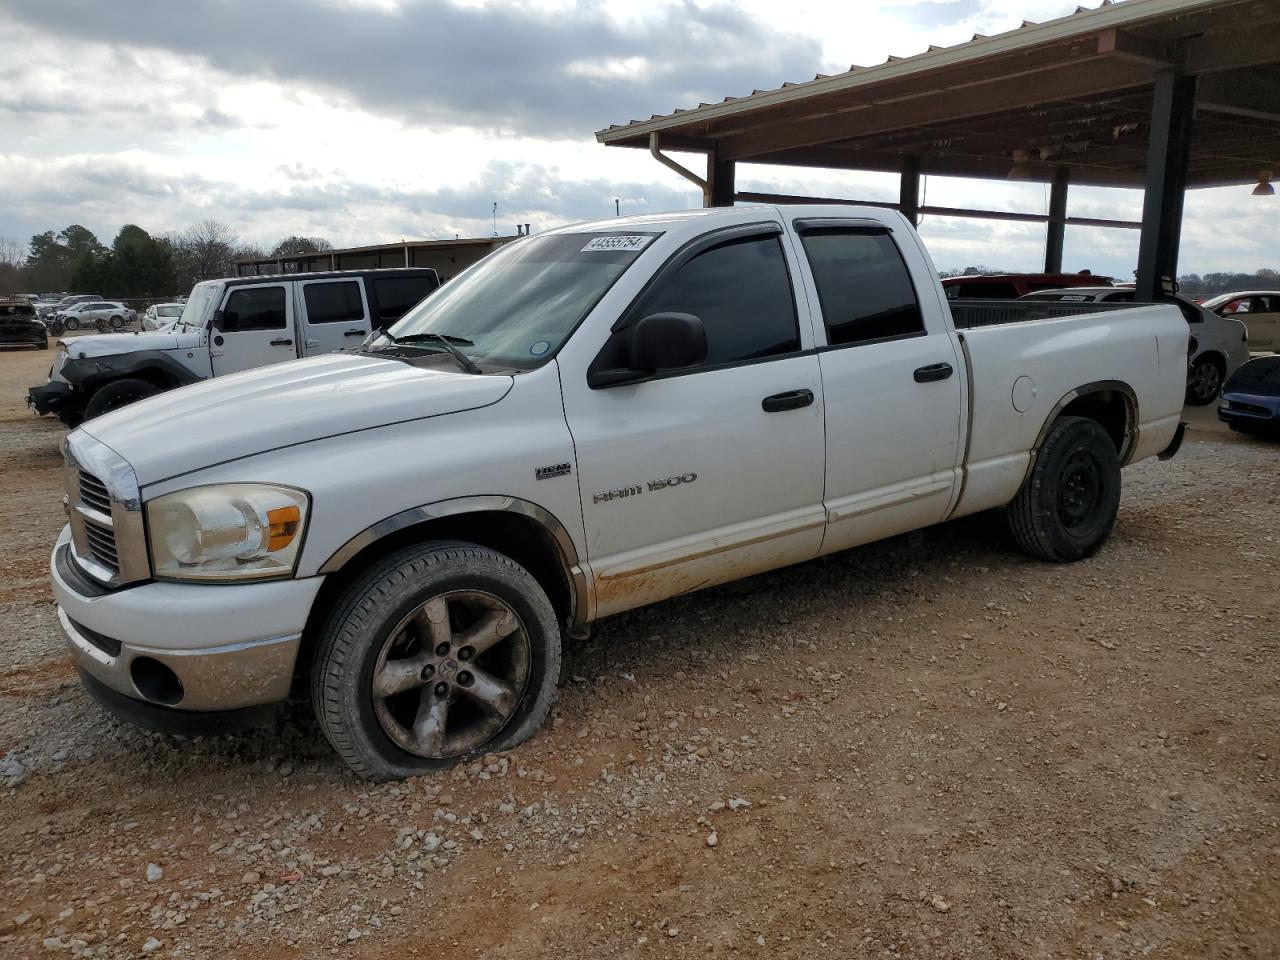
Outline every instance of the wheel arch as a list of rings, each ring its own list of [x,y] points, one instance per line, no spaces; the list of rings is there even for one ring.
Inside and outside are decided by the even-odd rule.
[[[430,540],[461,540],[498,551],[528,570],[543,587],[561,623],[576,627],[585,623],[589,614],[589,582],[579,563],[578,551],[566,527],[549,511],[539,505],[511,496],[475,496],[447,500],[408,509],[374,524],[349,539],[320,566],[318,573],[327,576],[308,621],[308,635],[318,628],[341,592],[375,560],[403,547]]]
[[[62,369],[63,377],[78,389],[90,394],[108,383],[123,379],[142,379],[166,390],[200,381],[201,377],[162,351],[142,351],[135,353],[128,353],[86,358],[77,357],[67,362]]]
[[[1189,368],[1202,360],[1208,359],[1217,365],[1224,377],[1228,366],[1227,356],[1219,349],[1214,347],[1210,347],[1202,350],[1191,359],[1188,364]]]
[[[1122,466],[1128,463],[1136,447],[1139,434],[1139,408],[1136,394],[1129,384],[1117,380],[1103,380],[1081,385],[1063,395],[1050,411],[1034,443],[1027,472],[1029,476],[1037,455],[1057,420],[1065,416],[1079,416],[1098,422],[1112,439]]]

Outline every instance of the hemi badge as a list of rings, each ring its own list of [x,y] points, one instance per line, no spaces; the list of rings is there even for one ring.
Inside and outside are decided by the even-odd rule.
[[[536,480],[542,480],[567,475],[571,473],[571,464],[567,462],[559,464],[539,467],[535,469],[535,476]]]

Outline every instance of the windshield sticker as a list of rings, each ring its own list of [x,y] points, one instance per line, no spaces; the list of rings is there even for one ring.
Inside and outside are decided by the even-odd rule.
[[[604,251],[641,251],[654,237],[647,235],[607,235],[593,238],[579,252]]]
[[[530,347],[530,353],[534,356],[540,356],[546,353],[550,347],[550,343],[545,340],[540,340],[533,343]]]

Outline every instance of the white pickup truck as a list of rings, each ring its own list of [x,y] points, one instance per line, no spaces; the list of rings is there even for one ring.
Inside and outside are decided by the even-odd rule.
[[[430,268],[396,268],[233,278],[196,283],[177,321],[163,331],[136,333],[131,336],[86,336],[60,341],[47,383],[29,389],[27,404],[37,414],[53,413],[71,426],[170,389],[248,369],[319,354],[354,350],[375,330],[385,329],[440,286],[437,272]]]
[[[229,376],[93,420],[65,440],[67,525],[53,550],[52,575],[61,623],[89,691],[118,714],[161,729],[252,722],[288,696],[295,679],[307,682],[323,729],[344,761],[369,778],[399,778],[519,744],[546,718],[556,692],[562,636],[617,612],[987,509],[1005,507],[1016,541],[1033,556],[1062,563],[1090,556],[1109,535],[1119,508],[1121,466],[1178,449],[1189,334],[1176,306],[947,303],[920,238],[898,213],[844,206],[745,206],[572,225],[510,244],[462,274],[361,349]]]

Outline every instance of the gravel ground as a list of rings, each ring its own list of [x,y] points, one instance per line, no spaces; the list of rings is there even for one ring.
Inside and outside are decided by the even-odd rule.
[[[49,355],[0,353],[0,474],[5,484],[0,587],[0,787],[6,814],[0,826],[0,956],[237,958],[350,957],[923,957],[970,958],[1271,957],[1280,955],[1280,755],[1276,514],[1280,448],[1197,429],[1177,459],[1130,468],[1115,538],[1096,558],[1066,568],[1035,563],[1016,554],[993,516],[970,519],[624,615],[567,647],[562,697],[550,728],[519,750],[444,774],[381,787],[354,780],[335,761],[303,703],[255,734],[189,742],[153,736],[111,721],[82,693],[58,635],[43,566],[61,520],[57,424],[26,418],[15,398],[41,375]]]

